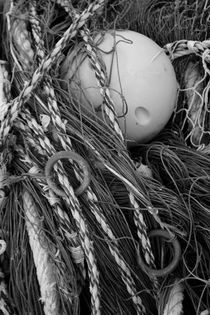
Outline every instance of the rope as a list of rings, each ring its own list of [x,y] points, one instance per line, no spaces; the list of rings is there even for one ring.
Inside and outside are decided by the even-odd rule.
[[[106,74],[103,67],[97,51],[95,47],[93,39],[91,38],[89,30],[84,26],[80,32],[86,45],[87,53],[90,59],[92,68],[94,69],[96,78],[100,88],[100,92],[102,96],[104,101],[104,105],[103,105],[111,126],[114,130],[116,134],[123,143],[124,138],[118,123],[114,104],[108,87],[108,83],[106,78]],[[133,193],[129,190],[129,196],[130,202],[134,210],[134,221],[136,225],[138,235],[142,245],[142,249],[147,263],[152,266],[154,266],[154,256],[152,252],[150,241],[147,235],[146,226],[143,216],[140,211],[140,208]],[[58,3],[63,6],[66,11],[73,19],[77,18],[78,14],[74,9],[72,5],[67,3],[65,1],[59,0]],[[155,287],[157,287],[157,280],[153,279]]]
[[[73,197],[67,199],[67,204],[74,214],[74,217],[80,232],[80,240],[83,246],[87,259],[89,273],[90,283],[90,289],[92,296],[92,310],[93,314],[100,314],[99,292],[98,288],[99,278],[97,268],[95,262],[94,251],[92,243],[89,236],[87,234],[87,229],[83,215],[79,208],[78,212],[79,205],[77,200],[74,195]],[[37,70],[32,78],[29,83],[27,83],[25,88],[22,93],[17,99],[19,99],[18,109],[20,110],[21,108],[20,104],[27,100],[27,94],[29,95],[33,88],[38,84],[35,81],[42,77],[43,73],[40,73],[51,67],[50,63],[54,61],[59,57],[59,53],[62,49],[66,42],[68,37],[72,37],[77,33],[73,32],[79,27],[78,23],[82,24],[85,19],[98,7],[96,2],[95,5],[91,4],[88,9],[83,12],[80,17],[75,23],[64,35],[64,39],[61,39],[57,44],[54,50],[48,57],[41,61],[41,66]],[[55,150],[48,139],[44,134],[42,129],[37,123],[28,110],[24,109],[24,110],[21,114],[21,118],[24,123],[22,126],[26,125],[29,131],[38,136],[40,144],[39,153],[44,152],[45,155],[51,156],[55,151]],[[63,173],[63,169],[59,174],[59,178],[64,180],[65,184],[68,188],[68,195],[72,195],[74,193],[72,188],[67,184],[68,180]],[[72,249],[73,256],[78,260],[78,252],[77,254],[75,245]],[[61,210],[58,208],[57,208],[60,218],[63,214]],[[32,145],[33,142],[33,137],[29,137]],[[64,223],[66,217],[64,217],[62,223]],[[66,231],[70,230],[67,225]],[[25,89],[28,92],[24,92]],[[13,115],[13,121],[15,118]],[[32,83],[30,87],[30,82]]]
[[[0,267],[0,313],[3,315],[11,315],[13,314],[10,304],[9,306],[9,301],[8,294],[6,286],[4,274]],[[6,250],[7,245],[5,241],[1,239],[0,242],[0,257]]]
[[[10,96],[10,84],[8,79],[7,62],[0,60],[0,122],[2,119],[2,113],[7,107],[7,102]],[[10,161],[11,157],[10,158],[8,150],[6,147],[5,150],[0,153],[0,201],[1,211],[3,210],[2,205],[5,198],[5,192],[4,190],[7,183],[8,178],[7,165]],[[9,298],[5,280],[4,273],[0,267],[0,313],[3,315],[11,315],[13,314],[11,306],[9,302]],[[0,239],[0,256],[3,255],[6,250],[7,244],[3,239]],[[1,218],[2,220],[2,213]]]
[[[42,191],[44,196],[48,201],[52,208],[53,213],[54,212],[58,219],[57,223],[58,223],[60,233],[62,238],[65,239],[67,245],[70,250],[71,256],[74,262],[79,265],[78,267],[81,273],[85,277],[84,260],[84,254],[80,244],[78,238],[77,234],[73,228],[68,215],[63,209],[60,203],[60,199],[55,196],[54,192],[50,189],[46,182],[45,178],[41,175],[39,179],[39,174],[42,175],[42,170],[38,166],[21,148],[17,148],[18,153],[21,161],[27,166],[29,170],[28,172],[33,178],[33,174],[36,179],[37,184],[38,184]],[[36,146],[31,145],[34,148],[39,148],[39,142],[33,144]],[[77,251],[77,256],[75,256],[75,251]],[[29,129],[27,134],[29,137]]]
[[[4,61],[0,60],[0,122],[2,119],[2,113],[7,107],[7,103],[9,99],[10,95],[10,83],[8,79],[7,63]],[[8,163],[8,155],[7,150],[4,150],[4,151],[0,153],[0,206],[3,201],[5,197],[5,194],[4,189],[8,175],[7,170],[6,164]]]
[[[70,138],[66,136],[65,124],[61,121],[60,113],[58,108],[54,90],[52,86],[52,80],[48,78],[44,80],[44,86],[45,92],[48,96],[48,100],[47,104],[52,122],[55,127],[57,131],[61,131],[58,134],[58,139],[59,139],[64,150],[72,149],[72,146]],[[98,273],[97,268],[94,264],[93,255],[89,263],[89,272],[92,279],[91,290],[92,295],[93,293],[92,300],[92,310],[93,314],[100,314],[100,307],[99,290],[98,288],[99,284],[99,280],[95,278],[98,277]],[[32,27],[32,31],[34,35],[35,42],[37,45],[37,55],[40,61],[40,63],[44,55],[44,43],[41,39],[41,28],[37,19],[36,18],[36,10],[34,4],[35,3],[31,3],[30,8],[30,20]],[[84,238],[88,239],[87,233],[88,232],[84,232]],[[81,214],[78,214],[79,219],[81,222]],[[89,251],[88,256],[92,255],[88,249],[86,253]],[[79,178],[81,178],[81,174],[77,174]],[[96,271],[94,276],[92,270]],[[90,238],[88,241],[90,245],[91,243]]]
[[[118,247],[118,243],[112,231],[109,227],[106,218],[100,210],[96,205],[98,203],[98,199],[96,195],[89,188],[87,191],[87,195],[91,211],[94,214],[97,221],[100,225],[105,233],[108,239],[108,245],[109,249],[115,260],[121,273],[121,276],[123,281],[126,286],[128,292],[131,296],[133,302],[136,308],[137,312],[137,314],[146,314],[146,310],[140,297],[138,294],[135,283],[129,268],[123,258],[120,252]]]
[[[111,240],[114,240],[116,244],[114,245],[109,245],[110,251],[114,257],[120,269],[122,274],[122,278],[125,283],[129,293],[133,296],[134,301],[137,306],[138,314],[141,314],[144,309],[142,305],[142,302],[140,298],[137,298],[137,292],[135,288],[135,284],[132,278],[129,270],[119,252],[117,243],[115,240],[115,238],[107,224],[105,217],[101,218],[101,215],[96,216],[96,214],[100,214],[101,212],[99,208],[94,203],[99,203],[91,188],[88,188],[87,198],[91,208],[92,212],[96,217],[107,236],[111,236]],[[65,136],[66,131],[59,114],[59,110],[57,104],[55,100],[54,93],[52,87],[47,89],[49,100],[54,100],[48,102],[49,112],[52,113],[52,121],[57,131],[59,131],[58,135],[59,141],[60,139],[61,144],[65,150],[72,149],[72,145],[70,139]],[[40,51],[41,52],[37,51],[37,55],[41,58],[43,58],[43,43],[41,43],[40,38],[41,36],[39,27],[38,26],[34,32],[36,35],[36,41]],[[81,178],[81,174],[77,174],[78,169],[75,169],[77,177]],[[36,19],[36,25],[34,22],[32,26],[36,27],[38,22]],[[90,200],[95,201],[90,204]],[[32,20],[31,18],[32,23],[34,20],[34,15]],[[53,98],[49,97],[53,95]],[[33,13],[35,12],[33,8]],[[49,80],[48,83],[50,85]]]
[[[55,273],[52,262],[50,261],[50,257],[47,249],[48,246],[46,241],[41,227],[41,223],[36,209],[36,206],[30,194],[24,191],[23,198],[23,204],[25,213],[26,221],[27,232],[28,232],[30,246],[33,254],[34,263],[36,267],[37,277],[39,283],[40,289],[41,299],[44,305],[43,307],[45,315],[59,315],[59,298],[57,293]]]
[[[140,298],[137,296],[137,292],[136,288],[135,283],[132,278],[131,274],[122,257],[119,251],[117,243],[113,234],[107,223],[106,218],[102,215],[102,211],[100,211],[100,207],[95,205],[99,203],[96,196],[93,192],[90,186],[87,191],[87,198],[92,212],[95,216],[98,222],[106,234],[113,242],[107,242],[111,253],[114,257],[120,271],[122,279],[126,286],[128,292],[132,297],[132,299],[137,309],[137,313],[140,314],[145,313],[145,309]],[[113,115],[111,119],[113,127],[121,139],[123,139],[123,137],[117,121],[116,120],[116,115]],[[108,107],[111,106],[114,108],[114,106],[109,93],[109,89],[107,88],[104,95],[106,105],[108,102]],[[100,77],[100,71],[96,74],[97,78],[102,78],[100,82],[100,86],[103,87],[105,83],[105,72],[104,75]],[[146,236],[142,238],[143,245],[143,249],[148,248],[148,243],[145,242]],[[95,59],[92,59],[92,65],[97,65],[98,70],[103,69],[97,63]],[[64,135],[65,130],[62,130],[62,124],[60,124],[58,130],[62,132],[58,133]],[[70,8],[65,6],[65,8],[70,15]],[[147,261],[150,257],[149,254],[146,255]],[[58,3],[62,5],[62,0]],[[74,10],[71,6],[71,12]],[[147,253],[151,253],[147,249]],[[58,108],[56,112],[58,114]],[[67,149],[65,145],[64,149]],[[146,241],[149,242],[149,239]],[[139,206],[138,209],[139,212]],[[137,230],[140,231],[140,229]]]
[[[63,36],[56,44],[54,48],[50,54],[43,59],[38,67],[33,74],[31,79],[27,82],[26,82],[25,86],[18,96],[13,101],[9,103],[7,108],[3,114],[0,129],[0,146],[2,146],[5,140],[9,133],[14,121],[18,116],[24,103],[28,101],[32,93],[38,84],[45,74],[49,71],[52,66],[59,58],[63,49],[72,38],[76,36],[79,30],[93,13],[99,9],[104,2],[104,0],[99,0],[90,4],[87,9],[84,10],[73,22],[63,35]],[[8,29],[8,33],[12,30]]]
[[[81,209],[77,198],[75,197],[73,189],[69,184],[68,178],[66,176],[61,164],[58,164],[58,167],[55,166],[55,170],[58,176],[58,179],[61,185],[66,192],[66,196],[65,200],[69,209],[70,209],[77,226],[79,232],[79,236],[87,261],[90,280],[90,289],[92,296],[92,310],[93,314],[100,314],[99,289],[99,276],[97,268],[93,245],[90,236],[87,225],[85,223],[85,219]],[[30,114],[25,108],[25,113],[20,114],[22,119],[23,119],[25,124],[28,124],[31,133],[36,137],[40,147],[43,151],[45,158],[46,156],[50,157],[55,151],[49,140],[45,135],[42,128]]]
[[[206,59],[209,63],[210,59],[209,54],[210,44],[210,40],[207,40],[202,42],[189,40],[181,40],[170,43],[169,43],[164,46],[164,49],[166,53],[172,61],[180,57],[182,57],[191,54],[195,54],[201,57],[205,54],[206,58]]]
[[[88,30],[86,28],[82,39],[85,41],[88,55],[90,58],[92,66],[95,72],[96,78],[99,84],[100,88],[101,95],[103,96],[105,104],[104,109],[108,117],[110,123],[112,127],[121,140],[121,141],[125,140],[120,129],[119,125],[117,121],[117,117],[114,108],[114,104],[111,98],[110,91],[107,85],[105,73],[98,57],[96,49],[95,49],[93,41]],[[154,259],[149,238],[147,237],[146,226],[143,216],[140,212],[140,208],[132,192],[128,190],[130,202],[134,210],[134,221],[136,225],[139,238],[141,242],[146,262],[150,265],[150,264],[154,266]]]
[[[195,147],[203,149],[205,146],[205,138],[209,137],[210,133],[208,126],[209,116],[209,92],[210,86],[209,81],[206,85],[205,81],[210,75],[209,67],[210,59],[210,40],[206,40],[202,42],[187,40],[181,40],[165,45],[164,48],[166,53],[172,61],[178,58],[192,54],[196,55],[201,59],[204,72],[203,77],[198,66],[194,62],[188,63],[188,66],[185,72],[184,81],[184,88],[187,98],[187,106],[176,109],[174,119],[182,112],[184,113],[181,128],[183,131],[186,127],[186,122],[188,123],[187,126],[188,129],[186,133],[185,140],[190,140],[190,143]],[[182,91],[180,88],[180,94]]]
[[[86,49],[87,54],[90,59],[92,68],[93,68],[98,84],[100,88],[100,94],[102,95],[104,103],[103,104],[103,108],[105,112],[108,117],[110,125],[114,130],[118,136],[121,141],[124,141],[124,138],[118,122],[116,113],[114,103],[111,97],[110,91],[108,87],[108,84],[105,70],[103,68],[96,49],[94,45],[94,42],[90,35],[90,31],[86,28],[84,27],[82,31],[80,32],[82,36],[85,43]]]

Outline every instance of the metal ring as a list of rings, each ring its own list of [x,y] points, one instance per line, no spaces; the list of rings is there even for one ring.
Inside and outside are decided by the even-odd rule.
[[[173,271],[176,267],[180,259],[181,253],[181,247],[179,241],[175,238],[172,239],[170,233],[164,230],[158,229],[160,230],[154,230],[150,232],[148,236],[151,237],[159,236],[164,238],[168,240],[172,245],[174,250],[173,260],[164,268],[160,269],[153,269],[146,265],[141,257],[141,256],[138,252],[138,261],[139,265],[143,271],[145,271],[149,276],[158,277],[163,277],[167,275]]]
[[[75,195],[80,195],[86,190],[90,183],[90,169],[89,165],[85,159],[75,152],[71,151],[62,151],[55,153],[48,161],[45,167],[45,174],[47,182],[50,188],[58,195],[62,197],[65,197],[66,195],[64,191],[64,190],[58,188],[54,182],[52,178],[51,173],[53,167],[55,163],[62,159],[70,159],[76,161],[80,166],[83,172],[84,178],[83,176],[83,181],[77,189],[75,189]]]

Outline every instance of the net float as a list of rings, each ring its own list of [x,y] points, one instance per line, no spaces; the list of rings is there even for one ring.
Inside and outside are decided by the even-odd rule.
[[[150,140],[158,134],[164,127],[170,118],[176,105],[178,86],[174,69],[168,57],[162,48],[149,38],[137,32],[125,30],[119,31],[108,31],[104,33],[97,34],[94,39],[94,46],[97,50],[97,54],[106,70],[107,78],[106,83],[108,86],[120,127],[128,144],[144,143]],[[85,106],[91,106],[94,111],[100,114],[100,107],[103,103],[103,98],[100,87],[93,68],[84,46],[80,46],[69,53],[62,66],[61,72],[64,80],[79,103]]]

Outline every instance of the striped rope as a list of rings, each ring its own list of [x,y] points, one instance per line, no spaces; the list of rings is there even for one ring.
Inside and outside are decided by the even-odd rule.
[[[5,61],[1,60],[0,61],[0,122],[2,119],[2,113],[7,107],[7,101],[9,100],[10,94],[10,83],[8,79],[7,63]],[[5,315],[11,315],[13,314],[9,300],[4,274],[0,267],[0,314]],[[8,176],[7,169],[8,156],[7,155],[7,148],[0,153],[0,207],[5,197],[5,192],[4,190]],[[0,239],[0,256],[3,255],[6,250],[7,245],[5,241],[2,239]]]
[[[110,90],[108,86],[108,82],[104,68],[103,68],[97,52],[97,50],[94,45],[93,39],[91,38],[89,30],[86,28],[82,28],[84,29],[80,32],[82,36],[85,43],[86,47],[87,54],[90,59],[92,68],[93,68],[100,89],[100,93],[102,96],[104,101],[103,106],[103,108],[109,120],[110,125],[112,128],[116,133],[121,141],[125,141],[117,119],[117,115],[115,110],[115,106],[113,101],[111,97]]]
[[[114,241],[113,245],[109,245],[110,252],[114,257],[117,263],[122,275],[122,279],[125,284],[128,291],[131,295],[134,302],[136,306],[138,314],[142,314],[145,310],[142,304],[140,297],[137,297],[137,291],[135,287],[135,283],[132,278],[129,268],[126,265],[119,251],[117,243],[114,236],[111,231],[104,217],[102,221],[101,215],[101,211],[93,202],[89,203],[94,199],[98,205],[98,201],[96,195],[94,195],[90,186],[88,189],[87,198],[93,214],[96,216],[97,220],[102,227],[107,236],[111,237],[110,240]],[[62,145],[65,150],[72,149],[72,146],[69,138],[65,136],[66,131],[59,114],[59,110],[57,104],[55,100],[53,88],[47,89],[49,99],[53,100],[52,102],[48,102],[48,107],[51,114],[52,121],[57,131],[59,131],[59,139]],[[40,29],[38,26],[35,32],[36,32],[36,37],[37,45],[41,51],[41,55],[42,57],[44,49],[43,48],[43,44],[39,39],[41,38]],[[76,173],[77,177],[81,177],[81,175]],[[33,8],[33,14],[34,15],[35,11]],[[35,24],[37,27],[37,19]],[[37,51],[37,55],[39,55],[39,51]],[[33,16],[34,20],[35,16]]]
[[[58,177],[61,181],[65,182],[65,186],[67,187],[68,191],[68,197],[66,201],[71,212],[75,220],[78,230],[80,234],[79,237],[83,247],[84,253],[85,251],[87,261],[90,281],[90,290],[92,297],[91,301],[93,306],[92,311],[93,315],[100,315],[99,285],[99,276],[97,268],[93,245],[90,239],[89,232],[87,227],[82,213],[78,202],[74,194],[73,188],[69,185],[67,177],[65,175],[61,165],[59,165],[58,170]],[[44,156],[51,156],[55,151],[48,138],[45,136],[41,126],[39,126],[35,119],[31,116],[30,112],[25,108],[21,114],[21,118],[24,122],[24,125],[28,125],[29,130],[38,137],[41,150],[45,153]],[[79,21],[78,18],[77,23],[81,22],[84,17],[82,13]],[[46,64],[41,61],[42,68]],[[50,61],[50,59],[44,58],[49,61],[53,62],[52,57]],[[75,253],[75,247],[74,250],[74,255],[78,257]],[[73,28],[76,28],[76,22]],[[51,57],[53,56],[53,53],[50,53]],[[94,6],[90,6],[90,8],[94,8]],[[54,56],[58,54],[58,50]],[[88,13],[86,9],[84,12]],[[57,44],[56,46],[61,50]],[[37,69],[40,70],[40,67]],[[33,76],[32,82],[34,78]]]
[[[86,45],[87,53],[89,57],[93,68],[95,72],[96,78],[100,87],[100,91],[104,100],[105,104],[104,108],[108,117],[112,127],[121,140],[124,140],[123,135],[120,128],[115,111],[115,107],[109,90],[106,78],[106,74],[100,60],[92,38],[91,38],[89,30],[84,26],[80,32]],[[134,210],[134,221],[136,225],[138,235],[142,245],[142,250],[144,254],[146,262],[153,267],[155,265],[154,260],[154,255],[153,255],[150,241],[147,235],[146,226],[143,216],[140,211],[141,211],[135,197],[131,191],[129,191],[129,198],[132,206]],[[66,4],[66,1],[59,0],[58,3],[63,6],[67,13],[74,18],[77,18],[78,13],[74,11],[73,7],[70,2]],[[153,279],[156,287],[157,282]]]
[[[100,301],[99,278],[99,274],[96,262],[95,254],[93,244],[91,240],[90,233],[87,226],[85,222],[85,218],[80,207],[78,200],[75,195],[73,189],[70,185],[67,177],[63,169],[62,164],[57,163],[57,168],[55,165],[55,170],[60,184],[63,188],[66,193],[66,197],[65,200],[71,212],[77,226],[79,232],[79,236],[82,246],[87,262],[90,281],[90,286],[92,309],[92,315],[100,315]],[[52,156],[55,152],[54,148],[51,144],[49,140],[45,135],[42,128],[30,114],[30,112],[25,109],[25,113],[22,112],[21,117],[23,121],[24,119],[24,124],[28,124],[31,132],[37,139],[41,148],[43,149],[44,157],[48,156],[48,157]]]
[[[49,187],[46,181],[43,177],[39,177],[42,173],[42,171],[34,161],[19,147],[17,150],[20,159],[29,169],[28,173],[33,177],[34,175],[37,183],[43,192],[43,196],[47,199],[52,208],[52,211],[58,216],[58,221],[57,221],[62,238],[66,241],[68,248],[71,252],[71,256],[73,260],[80,270],[81,274],[85,277],[84,261],[84,254],[80,244],[79,243],[77,235],[71,224],[69,217],[60,204],[60,200]],[[30,145],[35,149],[39,147],[39,142],[34,142]],[[30,130],[26,130],[27,138],[30,134]],[[77,256],[75,256],[75,251],[77,252]]]
[[[96,78],[99,84],[101,89],[100,91],[104,99],[106,106],[104,108],[113,128],[120,138],[124,139],[117,120],[117,116],[114,109],[114,104],[111,98],[110,91],[108,87],[107,88],[106,76],[102,66],[100,60],[97,55],[97,52],[92,39],[88,30],[86,29],[84,34],[83,39],[86,43],[87,52],[91,60],[91,64],[95,72]],[[142,249],[147,263],[152,266],[154,266],[154,255],[153,255],[149,238],[147,236],[146,225],[143,216],[140,211],[141,211],[135,198],[135,197],[131,191],[128,191],[129,199],[132,206],[134,210],[134,221],[136,225],[138,235],[142,245]]]
[[[90,208],[92,212],[102,228],[106,235],[110,240],[112,242],[108,242],[108,245],[111,253],[115,259],[117,263],[118,267],[121,272],[123,282],[124,282],[129,293],[132,297],[133,301],[136,305],[137,311],[138,309],[138,314],[142,314],[142,310],[144,310],[140,297],[137,298],[137,291],[129,269],[124,261],[124,259],[120,253],[118,247],[116,239],[107,223],[106,219],[102,214],[102,212],[96,204],[99,204],[98,200],[96,196],[93,192],[91,188],[89,187],[87,191],[87,197]],[[36,142],[34,139],[34,148],[38,148],[40,145],[38,138],[39,137],[34,137],[32,136],[30,137],[36,139]],[[29,138],[29,130],[26,130],[26,134],[27,134]],[[43,156],[45,156],[45,153],[43,149],[42,150]],[[32,116],[30,120],[33,120]],[[26,118],[29,119],[29,116]],[[38,150],[41,151],[41,149]]]
[[[1,122],[0,131],[0,146],[2,146],[5,140],[9,133],[14,121],[18,116],[21,109],[25,102],[27,102],[35,88],[36,88],[40,81],[46,73],[50,70],[52,66],[59,58],[63,49],[72,38],[76,36],[79,30],[93,14],[93,13],[99,9],[104,2],[104,0],[99,0],[90,4],[73,22],[63,35],[63,36],[56,44],[54,48],[51,53],[44,58],[41,62],[39,66],[34,72],[31,79],[27,82],[26,82],[25,86],[18,96],[14,100],[9,103],[6,109],[3,114],[3,118]],[[8,33],[12,30],[8,29]]]
[[[7,102],[9,101],[10,97],[10,88],[9,75],[7,69],[7,62],[2,60],[0,60],[0,121],[2,121],[4,116],[3,117],[3,113],[7,110]]]
[[[108,237],[108,242],[107,242],[109,249],[115,260],[121,273],[121,276],[123,281],[126,286],[128,292],[131,296],[133,302],[136,308],[137,314],[146,314],[146,310],[140,297],[137,292],[136,286],[129,268],[126,263],[119,250],[118,243],[114,235],[107,222],[106,218],[103,214],[102,210],[100,210],[98,206],[96,206],[98,203],[98,199],[96,195],[94,193],[89,187],[87,190],[86,195],[87,195],[91,212],[93,213],[97,221],[100,225],[106,235],[107,239]]]
[[[64,135],[66,134],[65,125],[62,120],[59,114],[59,110],[53,86],[52,85],[52,81],[51,77],[46,77],[43,82],[45,93],[47,96],[47,106],[49,111],[50,117],[50,118],[56,129],[57,130],[62,132],[61,136],[58,132],[57,136],[59,139],[61,143],[63,148],[66,150],[70,147],[71,150],[72,148],[71,141],[69,137],[65,137]],[[30,3],[30,12],[29,19],[31,24],[32,32],[35,42],[37,51],[36,51],[38,59],[41,64],[41,60],[45,57],[44,42],[42,39],[42,32],[40,24],[38,19],[37,18],[36,6],[36,2],[34,1]],[[78,259],[77,256],[82,257],[81,253],[75,257]],[[66,142],[68,143],[68,147],[66,147]],[[44,155],[43,150],[42,151],[41,155]],[[78,251],[79,253],[79,246],[77,246]],[[74,252],[76,247],[73,248]],[[81,258],[78,260],[81,261]],[[40,146],[36,147],[40,148]],[[83,273],[84,275],[84,270]]]
[[[195,54],[201,57],[206,53],[207,56],[208,54],[208,62],[210,61],[209,52],[210,54],[209,48],[210,50],[210,40],[206,40],[202,42],[189,40],[181,40],[170,43],[169,43],[164,46],[164,49],[166,53],[172,61],[180,57],[182,57],[191,54]]]
[[[83,40],[85,41],[88,55],[91,61],[91,65],[95,72],[96,78],[101,88],[100,92],[104,98],[105,104],[108,106],[105,106],[106,113],[113,128],[119,137],[123,140],[124,138],[120,129],[119,125],[117,121],[117,117],[116,113],[114,109],[115,107],[111,97],[109,88],[107,86],[106,78],[106,74],[103,69],[100,59],[98,56],[97,51],[94,45],[93,39],[91,38],[90,33],[87,28],[83,28],[82,33],[83,31]],[[142,246],[142,250],[144,254],[146,262],[150,265],[154,267],[154,257],[151,246],[150,241],[147,235],[147,230],[145,222],[143,216],[140,211],[141,211],[137,201],[135,197],[131,191],[128,191],[129,199],[132,206],[134,210],[134,221],[137,228],[137,232]]]

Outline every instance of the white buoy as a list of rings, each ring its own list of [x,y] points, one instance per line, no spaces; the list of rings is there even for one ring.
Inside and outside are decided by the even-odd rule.
[[[174,69],[169,59],[162,48],[149,38],[136,32],[127,31],[110,31],[104,34],[100,41],[101,34],[97,34],[95,41],[98,51],[106,67],[107,74],[110,79],[109,84],[112,99],[114,102],[120,127],[126,139],[130,144],[143,143],[151,139],[159,133],[164,127],[168,121],[174,109],[176,103],[178,86]],[[98,109],[103,102],[103,97],[101,96],[99,86],[89,59],[83,48],[83,54],[76,49],[69,54],[64,62],[61,70],[62,76],[68,84],[72,92],[84,106],[91,105],[93,109]]]

